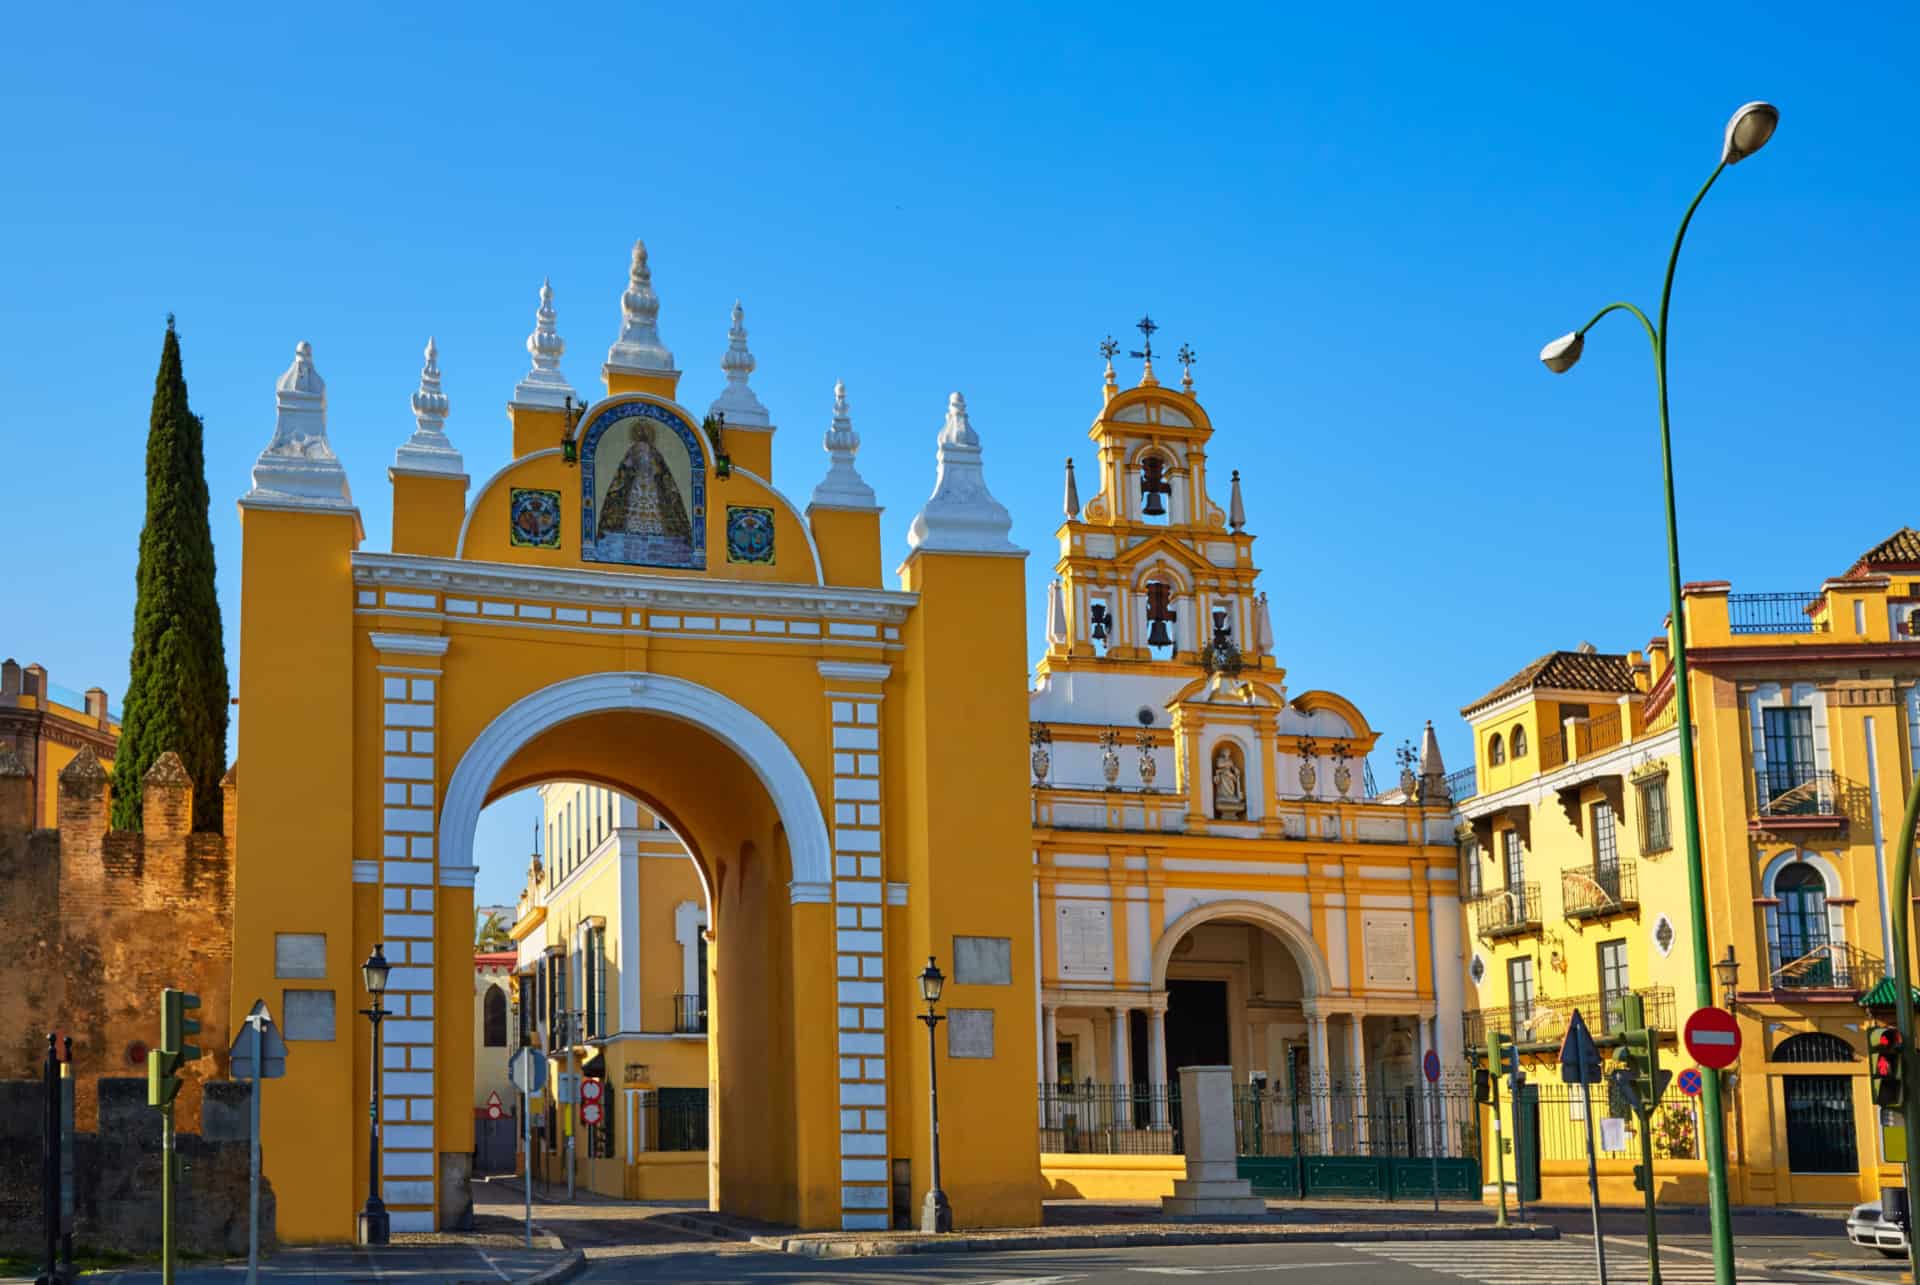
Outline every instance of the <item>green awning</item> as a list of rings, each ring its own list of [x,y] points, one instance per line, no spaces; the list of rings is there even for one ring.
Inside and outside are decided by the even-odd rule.
[[[1893,1009],[1897,995],[1894,979],[1890,976],[1883,979],[1875,986],[1860,997],[1859,1002],[1862,1007],[1870,1009]],[[1920,1009],[1920,988],[1914,988],[1913,992],[1915,1007]]]

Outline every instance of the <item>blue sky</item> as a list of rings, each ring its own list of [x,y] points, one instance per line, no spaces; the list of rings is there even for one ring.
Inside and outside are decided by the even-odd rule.
[[[616,328],[628,246],[645,236],[690,405],[715,395],[730,303],[745,300],[760,393],[777,420],[776,481],[802,499],[820,475],[833,380],[847,380],[865,475],[883,497],[889,560],[932,480],[933,444],[949,389],[967,393],[993,485],[1030,549],[1028,631],[1037,655],[1064,456],[1092,465],[1084,430],[1098,407],[1098,341],[1151,311],[1165,350],[1192,343],[1219,476],[1239,467],[1289,685],[1346,692],[1385,733],[1377,759],[1432,717],[1456,766],[1466,746],[1457,708],[1544,650],[1589,639],[1607,650],[1639,646],[1660,626],[1664,567],[1651,362],[1630,321],[1596,330],[1578,372],[1556,380],[1534,361],[1539,346],[1621,295],[1652,307],[1675,222],[1715,159],[1728,112],[1755,96],[1778,102],[1784,122],[1768,150],[1727,174],[1695,222],[1673,306],[1672,379],[1685,574],[1761,591],[1810,586],[1899,525],[1920,520],[1912,489],[1911,302],[1920,292],[1909,121],[1917,17],[1911,6],[1608,6],[1555,19],[1526,9],[1053,7],[944,14],[906,7],[473,5],[455,9],[255,6],[216,17],[125,6],[21,9],[0,58],[0,105],[12,123],[0,235],[10,306],[0,310],[1,497],[17,531],[0,612],[0,651],[48,665],[56,682],[124,692],[148,402],[166,312],[178,313],[194,407],[203,417],[230,650],[241,553],[233,503],[272,427],[272,384],[300,338],[311,340],[373,549],[389,538],[387,463],[404,437],[424,339],[439,336],[453,438],[480,479],[506,459],[505,399],[521,374],[539,279],[552,275],[574,385],[590,389]],[[524,812],[490,818],[481,899],[511,895],[525,846]]]

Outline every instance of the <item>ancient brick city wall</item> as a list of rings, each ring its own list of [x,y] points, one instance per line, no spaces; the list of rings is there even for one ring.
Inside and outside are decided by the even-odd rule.
[[[74,1148],[75,1244],[83,1249],[108,1249],[143,1255],[158,1254],[161,1242],[161,1132],[158,1114],[147,1106],[145,1079],[103,1077],[97,1080],[98,1127],[76,1133]],[[248,1242],[251,1084],[220,1081],[206,1086],[199,1132],[179,1131],[176,1142],[182,1170],[176,1194],[176,1243],[181,1252],[222,1257],[245,1255]],[[38,1081],[0,1081],[0,1253],[37,1257],[43,1247],[41,1191],[43,1084]],[[262,1154],[261,1237],[263,1248],[273,1247],[276,1215],[269,1156]]]
[[[38,1077],[50,1030],[72,1039],[77,1128],[90,1131],[98,1120],[96,1083],[102,1076],[145,1076],[144,1051],[159,1041],[159,991],[170,984],[201,996],[199,1043],[207,1055],[185,1069],[176,1115],[181,1133],[198,1129],[203,1083],[225,1076],[231,1033],[232,838],[235,830],[237,783],[231,771],[223,784],[226,835],[190,832],[193,787],[177,755],[164,754],[144,777],[144,832],[109,831],[110,778],[91,749],[84,749],[58,776],[57,829],[32,829],[35,782],[16,756],[0,749],[0,937],[16,952],[11,985],[0,988],[0,1080],[26,1080]]]

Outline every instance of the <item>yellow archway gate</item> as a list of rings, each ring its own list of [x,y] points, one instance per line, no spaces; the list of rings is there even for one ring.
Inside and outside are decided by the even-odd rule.
[[[737,305],[721,395],[706,416],[681,407],[643,248],[636,246],[620,332],[602,371],[608,396],[587,406],[565,381],[551,293],[543,289],[529,372],[511,398],[512,461],[475,489],[447,432],[448,405],[432,345],[412,405],[418,427],[394,457],[392,551],[368,552],[344,472],[327,443],[325,389],[306,343],[278,384],[276,429],[244,498],[240,684],[245,774],[236,837],[234,986],[272,1005],[292,1039],[287,1078],[263,1103],[264,1141],[284,1240],[347,1239],[366,1193],[372,1046],[358,964],[379,941],[392,964],[378,1110],[382,1192],[397,1230],[433,1229],[464,1216],[472,1148],[473,825],[486,801],[522,784],[569,775],[609,781],[659,804],[700,864],[714,903],[717,1207],[812,1228],[887,1226],[894,1164],[907,1162],[916,1199],[929,1180],[925,1041],[915,976],[931,954],[952,974],[941,1041],[945,1183],[963,1225],[1032,1222],[1040,1189],[1030,1113],[1007,1109],[1034,1094],[1034,984],[1025,782],[1023,560],[982,477],[979,440],[956,393],[939,436],[936,490],[914,522],[899,590],[882,587],[878,506],[853,465],[858,442],[840,389],[826,440],[831,464],[804,514],[771,485],[771,421],[746,383],[753,364]],[[964,951],[972,972],[955,968],[956,937],[993,941]]]

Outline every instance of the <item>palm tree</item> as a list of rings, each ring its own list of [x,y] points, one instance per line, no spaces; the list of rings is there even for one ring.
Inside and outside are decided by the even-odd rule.
[[[475,951],[486,952],[509,950],[514,948],[506,923],[498,911],[489,911],[477,930],[475,942]]]

